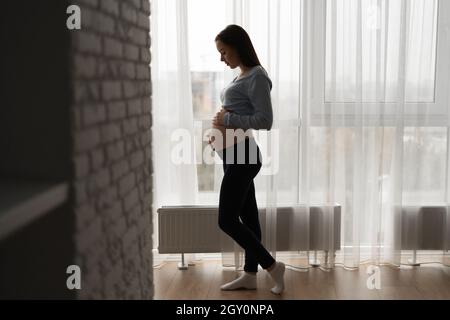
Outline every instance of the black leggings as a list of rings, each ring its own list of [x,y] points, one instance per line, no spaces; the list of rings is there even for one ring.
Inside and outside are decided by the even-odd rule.
[[[258,149],[257,163],[250,163],[248,155],[248,140],[245,140],[246,146],[245,163],[238,163],[236,160],[236,144],[234,148],[235,154],[233,163],[226,163],[226,159],[223,162],[224,176],[221,184],[219,206],[219,227],[239,244],[245,251],[245,261],[244,270],[248,272],[258,272],[258,262],[265,269],[269,268],[275,261],[271,255],[264,247],[261,242],[261,230],[259,220],[259,214],[255,194],[254,179],[260,170],[262,165],[260,157],[259,146]],[[224,155],[226,154],[226,150],[224,150]]]

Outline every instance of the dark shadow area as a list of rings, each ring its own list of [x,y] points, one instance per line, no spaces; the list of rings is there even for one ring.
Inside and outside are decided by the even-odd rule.
[[[66,15],[67,1],[55,0],[33,1],[17,1],[10,0],[2,2],[0,13],[1,62],[0,157],[0,182],[1,190],[8,190],[8,196],[0,197],[0,221],[13,221],[12,225],[18,225],[10,215],[19,211],[24,213],[20,227],[10,231],[9,236],[0,237],[0,298],[75,298],[75,292],[68,290],[66,286],[66,268],[73,263],[74,251],[74,216],[70,192],[51,208],[45,206],[35,218],[25,217],[34,210],[21,210],[23,204],[32,200],[42,194],[42,189],[36,188],[36,194],[32,195],[33,186],[42,184],[55,185],[66,184],[68,191],[72,177],[72,148],[70,104],[71,100],[70,79],[70,34],[66,27]],[[25,189],[28,195],[21,196]],[[5,223],[1,234],[5,234]],[[11,199],[19,199],[16,203]]]

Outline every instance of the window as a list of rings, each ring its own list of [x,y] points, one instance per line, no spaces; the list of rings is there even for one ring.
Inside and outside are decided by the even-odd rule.
[[[388,161],[393,157],[399,136],[403,141],[402,167],[404,171],[402,202],[407,203],[441,203],[446,196],[446,169],[448,158],[448,101],[450,50],[448,27],[450,19],[450,2],[437,0],[389,0],[327,0],[313,2],[314,15],[311,19],[314,23],[310,43],[314,54],[310,71],[315,75],[312,85],[312,109],[311,126],[308,130],[311,147],[309,156],[315,165],[311,174],[311,201],[327,200],[330,172],[336,172],[335,181],[346,181],[332,196],[343,200],[343,206],[352,206],[352,199],[347,198],[354,188],[353,181],[352,161],[361,161],[363,156],[368,166],[372,165],[370,159],[382,155],[380,168],[366,168],[366,172],[378,174],[372,179],[378,179],[383,186],[383,198],[387,199],[393,192],[389,188],[394,180],[391,170],[394,164]],[[398,100],[397,92],[401,92],[396,86],[398,82],[399,59],[402,5],[408,6],[406,17],[407,26],[405,72],[405,84],[403,101]],[[402,114],[402,126],[396,128],[397,106],[404,107]],[[363,14],[361,18],[367,22],[358,31],[357,13],[360,9]],[[354,129],[363,113],[364,125],[360,131]],[[377,87],[376,83],[386,83],[385,87]],[[359,146],[363,145],[364,140],[364,150],[354,150]],[[358,46],[362,50],[361,55],[357,55]],[[362,56],[361,61],[356,61],[356,56]],[[334,127],[329,127],[332,118]],[[341,152],[334,152],[334,148],[338,148]],[[417,175],[407,174],[418,171]]]
[[[216,112],[220,109],[221,104],[220,97],[220,91],[225,86],[224,65],[220,60],[220,56],[216,48],[214,40],[218,32],[223,29],[226,24],[225,17],[226,3],[222,0],[188,0],[188,18],[189,54],[191,70],[191,76],[195,129],[196,153],[197,159],[202,159],[202,154],[203,150],[207,149],[207,142],[203,140],[203,134],[206,128],[210,127],[211,121]],[[212,164],[207,164],[202,161],[197,166],[199,193],[204,195],[214,191],[214,170],[216,170],[216,165]]]
[[[283,38],[280,42],[293,43],[292,50],[298,50],[298,60],[313,52],[310,72],[314,75],[311,92],[313,106],[309,131],[311,150],[310,159],[315,159],[317,172],[312,172],[312,192],[317,191],[317,202],[325,198],[320,192],[327,189],[320,181],[325,182],[331,161],[323,154],[330,154],[333,137],[338,145],[349,151],[342,154],[353,154],[352,140],[354,136],[353,128],[358,109],[363,108],[366,119],[363,139],[373,139],[374,145],[384,147],[383,156],[390,160],[397,133],[395,118],[398,101],[398,83],[402,32],[401,21],[402,5],[409,6],[405,18],[408,26],[405,68],[406,80],[403,101],[405,109],[403,136],[405,140],[404,159],[410,158],[411,152],[420,152],[429,156],[429,162],[440,168],[434,172],[442,172],[447,148],[445,144],[447,134],[445,113],[448,103],[447,98],[450,46],[447,33],[450,16],[450,1],[428,0],[320,0],[308,2],[310,17],[292,15],[281,23]],[[197,159],[202,158],[202,152],[208,143],[202,140],[202,134],[216,112],[220,107],[220,92],[231,76],[221,61],[214,42],[215,35],[227,24],[224,12],[229,10],[228,0],[188,0],[189,46],[194,113],[196,124],[196,140]],[[299,101],[307,96],[306,92],[297,97],[301,74],[285,79],[280,75],[278,101],[282,105],[299,105]],[[443,177],[430,177],[414,182],[410,177],[405,177],[405,189],[413,198],[413,193],[432,189],[429,199],[442,199]],[[221,170],[219,166],[202,163],[197,165],[199,194],[217,196],[218,181],[214,181],[215,170]],[[292,107],[287,114],[280,114],[280,122],[285,121],[286,125],[280,128],[280,134],[293,141],[301,141],[301,128],[295,121],[299,111]],[[298,200],[302,197],[299,184],[302,179],[300,171],[290,173],[299,176],[298,184],[281,172],[278,180],[283,185],[277,196],[286,195],[286,201],[297,197],[292,195],[299,191]],[[337,127],[335,133],[326,125],[332,110],[334,114]],[[305,18],[311,19],[313,27],[300,34]],[[386,165],[379,175],[388,180],[390,166]],[[363,26],[359,31],[358,12],[362,12]],[[290,10],[298,13],[305,12],[303,7]],[[280,61],[291,66],[298,62],[294,61]],[[419,165],[405,160],[405,166]],[[296,34],[287,32],[293,28],[300,31]],[[429,144],[420,144],[421,139],[428,139]],[[286,155],[280,155],[280,159],[291,159]],[[356,55],[358,46],[362,50],[360,55]],[[362,82],[361,91],[355,86]],[[342,159],[342,163],[350,163],[348,159]],[[362,60],[358,62],[355,56],[361,56]],[[305,2],[299,1],[299,6],[304,6]],[[360,92],[362,96],[356,96],[354,92]],[[293,69],[302,69],[297,64]],[[377,83],[387,84],[381,87]]]
[[[314,2],[315,14],[314,53],[313,69],[318,75],[313,86],[316,120],[331,113],[331,109],[343,119],[349,125],[356,114],[355,103],[362,103],[364,114],[377,116],[382,108],[386,125],[392,124],[392,120],[396,113],[395,107],[399,101],[398,93],[402,91],[397,86],[402,76],[399,72],[404,61],[405,71],[405,87],[403,99],[407,121],[407,115],[422,115],[427,125],[438,126],[443,124],[442,114],[446,114],[447,101],[445,101],[449,80],[448,69],[450,50],[446,28],[450,14],[450,5],[448,1],[432,0],[412,0],[408,1],[396,0],[327,0]],[[406,61],[401,60],[401,35],[402,29],[406,31]],[[407,7],[405,16],[407,28],[401,28],[402,4]],[[361,12],[362,24],[358,20],[358,12]],[[361,55],[356,53],[361,49]],[[359,30],[358,25],[363,25]],[[361,88],[356,87],[361,83]]]
[[[364,188],[370,188],[376,185],[383,186],[382,190],[383,202],[387,201],[394,193],[390,186],[392,186],[392,172],[397,171],[396,164],[392,160],[396,151],[396,128],[388,126],[364,127],[361,133],[361,137],[355,133],[353,128],[349,127],[330,128],[317,126],[311,128],[311,157],[315,160],[311,171],[310,202],[321,202],[329,196],[346,200],[342,204],[348,207],[352,205],[352,198],[354,187],[356,162],[362,161],[366,164],[364,176],[367,180],[362,181]],[[403,138],[402,175],[402,201],[409,204],[420,203],[442,203],[446,196],[447,139],[447,127],[405,127],[401,134]],[[330,178],[333,174],[335,189],[329,194]],[[361,146],[360,140],[366,141],[363,153],[354,149]]]
[[[326,58],[325,81],[325,102],[350,102],[356,99],[355,94],[358,90],[357,69],[361,62],[362,98],[364,102],[396,102],[396,83],[398,82],[401,51],[401,19],[402,1],[398,0],[390,1],[364,0],[333,0],[327,1],[326,12]],[[407,22],[409,31],[407,47],[405,102],[434,102],[436,65],[437,23],[438,0],[412,0],[410,8],[411,12]],[[362,12],[362,28],[358,31],[358,9]],[[358,61],[356,54],[360,45],[362,60]],[[386,83],[386,87],[377,87],[377,83]]]

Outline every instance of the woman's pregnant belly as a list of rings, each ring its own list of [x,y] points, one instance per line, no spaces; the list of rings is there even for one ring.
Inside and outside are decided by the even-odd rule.
[[[210,136],[211,145],[215,151],[220,150],[228,148],[232,146],[245,140],[246,137],[253,138],[253,134],[251,129],[245,131],[245,130],[237,128],[228,128],[224,126],[213,126]]]

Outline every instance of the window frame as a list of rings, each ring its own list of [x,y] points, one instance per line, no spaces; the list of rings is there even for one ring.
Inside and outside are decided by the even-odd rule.
[[[450,69],[450,1],[444,1],[438,0],[437,33],[435,92],[435,102],[406,102],[402,103],[394,102],[327,102],[325,98],[326,28],[326,10],[327,0],[316,0],[309,3],[313,20],[310,25],[314,32],[314,38],[309,40],[310,53],[312,61],[310,72],[314,74],[309,98],[311,106],[311,125],[316,126],[328,125],[332,119],[337,126],[353,126],[362,120],[359,106],[364,107],[364,124],[369,125],[379,125],[394,126],[398,125],[397,108],[404,106],[402,121],[404,126],[412,125],[435,126],[449,126],[450,120],[447,116],[449,82],[450,78],[446,72]],[[383,107],[383,117],[380,118],[378,111]],[[419,112],[425,109],[429,112]]]

